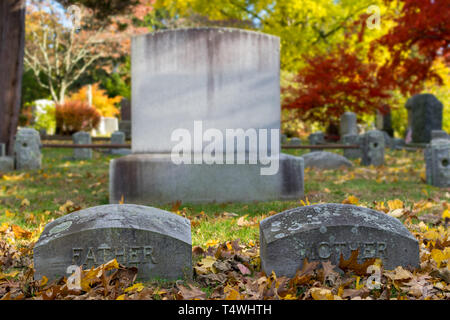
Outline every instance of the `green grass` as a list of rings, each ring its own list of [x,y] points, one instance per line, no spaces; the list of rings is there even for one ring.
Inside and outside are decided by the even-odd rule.
[[[316,203],[340,203],[350,195],[356,196],[361,204],[374,208],[376,202],[398,199],[409,205],[422,200],[448,197],[448,191],[427,185],[423,182],[421,175],[425,170],[422,152],[388,151],[386,155],[386,166],[380,168],[362,167],[355,160],[355,167],[350,169],[327,171],[305,170],[305,197],[294,201],[254,202],[254,203],[196,204],[182,203],[177,210],[192,220],[193,245],[205,245],[208,241],[215,240],[222,242],[240,239],[245,243],[259,241],[258,222],[265,216],[302,205],[301,200]],[[43,165],[41,170],[25,172],[13,172],[0,179],[0,223],[16,224],[28,229],[35,229],[40,225],[63,215],[72,210],[107,204],[108,198],[109,160],[118,157],[95,152],[92,161],[71,161],[72,149],[43,149]],[[238,218],[247,214],[246,220],[248,225],[240,226],[237,223]],[[172,203],[161,206],[154,206],[170,211],[175,209]],[[288,153],[299,155],[309,150],[287,150]],[[61,207],[69,201],[74,204],[67,210]]]

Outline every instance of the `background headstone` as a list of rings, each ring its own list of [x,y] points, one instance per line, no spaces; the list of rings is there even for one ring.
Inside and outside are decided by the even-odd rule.
[[[288,140],[287,135],[283,134],[281,134],[280,137],[280,144],[283,145],[287,144],[288,142]]]
[[[13,157],[5,156],[1,156],[0,159],[0,173],[4,173],[9,172],[14,170],[14,159]]]
[[[450,187],[450,140],[446,139],[434,139],[427,147],[424,152],[425,159],[426,165],[426,176],[427,184],[439,187]]]
[[[400,138],[392,138],[391,142],[392,144],[392,148],[395,149],[402,149],[405,145],[405,140]]]
[[[100,120],[99,124],[97,129],[93,130],[94,135],[98,135],[105,136],[111,135],[114,132],[119,130],[119,122],[117,118],[113,117],[101,117]]]
[[[300,138],[294,137],[289,140],[289,145],[294,146],[298,146],[302,145],[302,142]]]
[[[120,131],[115,131],[111,136],[111,144],[125,144],[126,142],[126,138],[125,133]],[[111,149],[110,152],[111,154],[120,155],[127,155],[131,153],[131,150],[126,148],[122,148],[120,149]]]
[[[341,253],[344,259],[348,260],[353,250],[359,250],[358,260],[360,264],[364,259],[375,258],[380,258],[385,269],[389,270],[394,269],[398,266],[410,267],[419,267],[420,262],[418,241],[403,225],[400,221],[383,213],[366,208],[341,204],[323,204],[297,208],[283,212],[260,221],[260,243],[261,269],[267,274],[271,274],[274,270],[277,276],[294,276],[297,270],[302,268],[305,257],[310,261],[329,261],[338,267]]]
[[[192,254],[191,229],[189,220],[172,213],[155,208],[135,205],[107,205],[90,208],[72,213],[47,224],[34,248],[34,257],[35,279],[41,279],[44,275],[49,279],[56,279],[63,276],[69,276],[66,272],[68,267],[72,265],[82,266],[86,269],[105,263],[115,258],[121,265],[138,267],[138,279],[149,280],[155,278],[171,280],[181,279],[192,275]]]
[[[359,136],[355,134],[347,134],[342,137],[342,141],[344,145],[359,145]],[[343,153],[345,158],[350,159],[360,159],[361,157],[361,151],[358,147],[358,149],[343,149]]]
[[[340,136],[343,137],[344,135],[351,134],[358,134],[357,123],[357,118],[355,113],[351,112],[346,112],[341,116],[340,121]]]
[[[360,145],[362,156],[362,165],[369,165],[380,166],[384,164],[385,142],[385,137],[382,131],[376,130],[371,130],[360,136]]]
[[[41,143],[39,132],[34,129],[29,128],[25,128],[19,130],[16,135],[15,140],[14,146],[15,160],[16,170],[31,170],[40,169],[42,164]]]
[[[76,144],[92,144],[92,140],[91,135],[87,132],[80,131],[72,135],[73,143]],[[75,148],[73,152],[74,152],[74,158],[77,160],[87,160],[92,159],[92,149],[88,148]]]
[[[443,110],[443,105],[433,94],[418,94],[408,99],[405,106],[408,111],[408,125],[412,132],[412,143],[428,143],[431,139],[431,130],[442,130]]]
[[[123,98],[121,102],[121,118],[119,121],[119,129],[120,131],[125,133],[127,141],[131,139],[131,103],[129,99]]]
[[[450,139],[450,135],[448,135],[446,131],[442,130],[432,130],[431,135],[431,140],[438,139]]]
[[[4,143],[0,143],[0,157],[5,156],[6,154],[6,145]]]
[[[325,136],[323,132],[322,131],[318,131],[318,132],[311,133],[308,138],[309,144],[312,145],[316,145],[325,144]],[[321,151],[321,149],[311,149],[311,152],[317,151]]]
[[[338,169],[342,167],[352,167],[353,165],[347,158],[337,154],[329,152],[321,151],[317,151],[301,155],[305,162],[305,168],[314,168],[328,170]]]

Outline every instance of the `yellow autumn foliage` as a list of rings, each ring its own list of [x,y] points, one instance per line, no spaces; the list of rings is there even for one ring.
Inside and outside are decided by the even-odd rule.
[[[104,117],[114,117],[120,113],[120,112],[116,105],[121,102],[122,96],[117,96],[113,98],[108,97],[105,90],[100,89],[98,84],[93,84],[92,87],[92,103],[94,108]],[[71,101],[88,101],[88,86],[84,86],[77,92],[71,95],[68,100]]]

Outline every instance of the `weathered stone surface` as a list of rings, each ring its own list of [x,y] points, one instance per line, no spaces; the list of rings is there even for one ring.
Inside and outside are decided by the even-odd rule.
[[[305,168],[309,168],[326,169],[330,170],[337,169],[343,167],[351,167],[354,165],[347,158],[335,153],[328,152],[322,151],[314,152],[305,154],[301,157],[305,160]]]
[[[431,139],[431,130],[442,130],[443,109],[443,105],[433,94],[418,94],[408,99],[405,106],[408,111],[408,119],[409,127],[412,131],[412,143],[428,143]]]
[[[280,154],[279,169],[275,175],[261,175],[261,168],[266,166],[259,164],[238,164],[234,165],[212,164],[176,164],[171,161],[170,155],[162,154],[135,154],[110,161],[110,203],[119,203],[123,197],[125,203],[148,204],[162,203],[163,204],[172,203],[178,200],[191,203],[218,202],[216,203],[282,200],[288,200],[297,199],[304,194],[304,163],[303,158],[284,154]]]
[[[0,157],[2,157],[6,155],[6,145],[4,143],[0,143]]]
[[[373,258],[379,258],[383,261],[383,265],[387,270],[394,269],[398,266],[410,267],[418,267],[420,262],[418,241],[408,231],[400,221],[383,213],[366,208],[351,205],[335,204],[324,204],[301,207],[283,212],[265,219],[260,224],[260,242],[261,268],[267,275],[274,271],[276,275],[292,277],[298,269],[302,267],[305,257],[310,261],[329,261],[338,266],[341,253],[346,260],[350,259],[351,251],[359,249],[358,262],[361,263],[364,259]]]
[[[450,135],[448,135],[446,131],[442,130],[432,130],[431,135],[431,140],[438,139],[450,139]]]
[[[355,134],[347,134],[342,137],[342,143],[345,145],[353,145],[357,146],[360,143],[359,136]],[[350,159],[360,159],[362,156],[361,149],[359,148],[357,149],[343,149],[343,153],[345,158]]]
[[[176,142],[171,140],[172,131],[181,128],[194,132],[194,121],[202,121],[204,131],[213,128],[221,131],[224,137],[227,129],[280,129],[280,38],[270,35],[246,30],[227,28],[192,28],[162,31],[134,37],[132,41],[132,142],[132,153],[170,153]],[[235,150],[240,153],[245,150]]]
[[[9,172],[14,170],[14,157],[2,156],[0,158],[0,173],[4,173]]]
[[[322,131],[318,131],[318,132],[311,133],[308,138],[310,145],[316,145],[325,144],[325,136],[323,132]],[[312,149],[311,152],[318,151],[322,151],[322,149]]]
[[[340,121],[340,136],[343,137],[344,135],[351,134],[358,134],[357,123],[357,118],[355,113],[351,112],[346,112],[341,116]]]
[[[126,139],[125,133],[120,131],[117,131],[111,134],[111,144],[124,144],[126,143]],[[111,149],[110,152],[111,154],[118,155],[127,155],[131,154],[131,150],[126,148],[121,148],[123,149]]]
[[[19,170],[31,170],[40,169],[42,164],[41,143],[39,132],[34,129],[28,128],[18,130],[16,136],[14,146],[16,169]]]
[[[384,164],[385,142],[385,138],[383,132],[377,130],[373,130],[367,132],[360,137],[360,144],[362,155],[362,159],[361,163],[364,165],[369,165],[380,166]]]
[[[72,135],[73,143],[76,144],[91,144],[92,142],[91,135],[87,132],[78,132]],[[92,149],[88,148],[80,148],[76,149],[75,147],[74,152],[74,158],[77,160],[87,160],[92,159]]]
[[[131,205],[105,205],[91,208],[71,213],[48,224],[34,247],[34,256],[35,278],[40,279],[44,276],[50,279],[55,279],[66,275],[67,267],[73,265],[82,266],[88,268],[102,264],[116,258],[119,263],[128,266],[138,267],[138,278],[144,280],[159,278],[173,280],[191,276],[192,272],[191,241],[191,230],[189,220],[169,212],[150,207]]]
[[[297,138],[298,137],[294,137],[289,140],[289,145],[294,146],[298,146],[302,145],[302,143],[301,139]]]
[[[433,139],[427,147],[424,152],[425,159],[426,165],[426,179],[428,184],[439,187],[450,187],[450,140],[446,139]]]
[[[120,120],[119,123],[119,131],[124,132],[126,136],[126,139],[129,140],[131,139],[131,120]]]
[[[121,101],[121,107],[120,112],[121,116],[121,120],[130,121],[131,121],[131,103],[127,98],[123,98]]]

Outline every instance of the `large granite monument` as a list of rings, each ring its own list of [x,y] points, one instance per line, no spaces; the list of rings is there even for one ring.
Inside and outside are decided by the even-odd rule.
[[[287,199],[298,199],[303,193],[303,158],[280,154],[280,47],[279,38],[269,35],[245,30],[222,28],[196,28],[163,31],[135,37],[132,42],[132,155],[112,160],[110,166],[110,203],[118,203],[122,198],[127,203],[149,204],[154,203],[167,203],[179,200],[186,202],[219,202]]]
[[[408,111],[408,126],[412,133],[412,143],[429,143],[431,139],[431,132],[434,130],[442,130],[443,112],[443,105],[433,94],[418,94],[408,99],[405,106]]]

